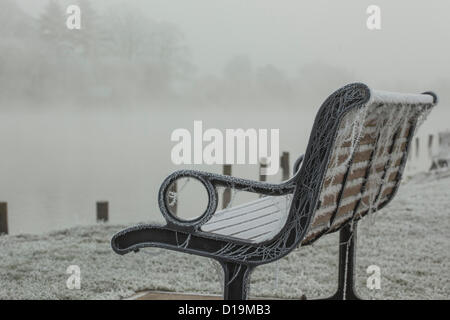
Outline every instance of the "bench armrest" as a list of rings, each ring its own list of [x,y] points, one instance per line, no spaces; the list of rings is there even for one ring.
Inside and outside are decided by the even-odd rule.
[[[272,196],[278,196],[293,193],[295,186],[294,179],[287,180],[279,184],[268,183],[246,179],[194,170],[178,170],[168,176],[163,182],[160,188],[158,200],[160,209],[168,224],[174,227],[178,227],[196,230],[210,219],[217,209],[218,200],[217,187],[225,187],[238,190]],[[201,182],[207,191],[209,200],[207,208],[203,214],[196,219],[187,221],[174,216],[170,211],[169,204],[168,192],[173,182],[181,178],[193,178]]]

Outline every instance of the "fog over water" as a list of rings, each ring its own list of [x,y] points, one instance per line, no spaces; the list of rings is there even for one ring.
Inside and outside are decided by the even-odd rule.
[[[382,11],[382,31],[369,31],[365,24],[368,1],[284,1],[280,4],[267,0],[119,1],[95,0],[91,1],[1,0],[0,5],[0,123],[0,202],[8,202],[9,233],[38,233],[78,225],[95,224],[95,201],[109,200],[111,223],[163,222],[156,201],[160,182],[174,170],[186,167],[221,173],[220,165],[174,166],[170,160],[171,134],[177,128],[193,129],[193,120],[202,120],[205,128],[249,128],[280,129],[280,151],[290,151],[292,164],[297,156],[305,151],[315,114],[326,97],[341,86],[351,82],[364,82],[377,89],[420,93],[430,89],[438,93],[440,102],[418,133],[421,142],[419,158],[413,157],[408,172],[427,169],[429,165],[426,143],[428,135],[449,129],[450,50],[448,13],[450,8],[448,1],[376,1]],[[65,27],[65,7],[78,2],[82,11],[82,31],[68,31]],[[233,175],[258,180],[258,165],[233,165]],[[195,211],[196,198],[186,199],[185,206]],[[281,175],[268,177],[268,181],[280,181]],[[238,201],[249,199],[249,195],[239,195]]]

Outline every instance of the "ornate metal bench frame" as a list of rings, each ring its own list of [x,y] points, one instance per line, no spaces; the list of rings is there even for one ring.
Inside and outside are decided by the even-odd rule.
[[[224,271],[224,299],[247,299],[249,278],[252,271],[256,266],[272,262],[285,256],[297,247],[309,243],[302,243],[317,207],[323,181],[341,120],[349,111],[365,105],[371,97],[371,90],[364,84],[354,83],[337,90],[324,102],[316,117],[304,157],[296,164],[297,168],[303,159],[301,167],[292,178],[280,184],[273,184],[190,170],[177,171],[167,177],[161,185],[159,193],[159,205],[162,213],[167,222],[166,226],[146,225],[138,225],[119,232],[110,241],[115,252],[122,255],[146,247],[158,247],[216,259],[222,266]],[[258,243],[252,243],[201,231],[200,227],[209,220],[216,211],[218,203],[217,187],[226,187],[271,196],[292,194],[292,202],[287,220],[281,231],[274,238]],[[203,214],[195,220],[185,221],[178,218],[171,213],[168,207],[168,192],[172,183],[183,176],[199,180],[208,192],[209,200],[207,208]],[[358,299],[354,286],[354,271],[357,221],[346,223],[340,229],[338,290],[330,299]],[[376,209],[381,209],[394,197],[400,182],[399,178],[389,199]],[[408,156],[403,156],[399,171],[400,178]],[[410,130],[407,140],[407,150],[409,148],[414,130]],[[433,97],[433,104],[437,103],[437,96],[431,92],[425,92]],[[317,239],[328,231],[328,230],[315,237],[311,242]],[[348,173],[347,169],[343,185]]]

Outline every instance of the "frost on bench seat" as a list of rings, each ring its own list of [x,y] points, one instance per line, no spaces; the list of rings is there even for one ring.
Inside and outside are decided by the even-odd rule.
[[[287,196],[268,196],[237,206],[227,208],[217,212],[206,224],[201,227],[202,231],[232,237],[251,242],[259,242],[270,239],[278,233],[283,227],[286,222],[291,202],[291,198],[288,194]]]

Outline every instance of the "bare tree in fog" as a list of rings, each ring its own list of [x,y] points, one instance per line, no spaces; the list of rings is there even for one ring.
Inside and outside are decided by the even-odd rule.
[[[0,99],[5,100],[29,94],[32,84],[30,80],[30,75],[35,63],[32,52],[36,42],[35,21],[22,11],[13,0],[2,0],[0,3]]]
[[[67,35],[66,29],[61,24],[62,21],[65,21],[64,11],[59,2],[54,0],[50,0],[46,6],[43,12],[39,18],[39,29],[41,38],[46,42],[53,45],[52,49],[56,49],[61,43],[65,41],[65,35]]]
[[[63,101],[77,105],[92,105],[118,103],[132,100],[137,102],[154,98],[170,98],[177,82],[182,81],[191,70],[190,57],[181,31],[173,24],[153,21],[136,10],[120,6],[112,7],[106,14],[97,12],[87,0],[77,2],[82,9],[81,30],[69,30],[65,24],[67,17],[65,9],[59,1],[49,0],[38,18],[33,18],[24,13],[12,0],[2,0],[0,3],[1,31],[0,79],[1,89],[6,92],[0,97],[3,101],[24,100],[29,105],[43,104],[50,105]]]
[[[133,60],[144,57],[154,28],[153,26],[153,22],[147,21],[143,15],[138,11],[125,8],[122,10],[109,10],[105,18],[109,23],[108,32],[106,36],[107,48],[110,54],[116,57],[129,60]]]
[[[123,63],[129,67],[128,71],[132,70],[141,82],[138,86],[142,88],[144,92],[148,92],[155,96],[165,95],[170,94],[171,87],[174,82],[182,79],[191,70],[191,66],[188,48],[184,43],[184,35],[175,25],[164,22],[157,22],[145,16],[138,11],[129,9],[122,10],[110,10],[108,16],[109,27],[106,38],[107,54],[115,59],[119,57],[125,61]]]
[[[282,70],[273,64],[255,65],[247,55],[234,56],[225,62],[222,73],[193,77],[193,67],[183,33],[175,24],[154,20],[141,11],[128,4],[110,5],[101,12],[90,0],[74,0],[82,9],[81,30],[68,30],[65,24],[67,17],[64,6],[58,0],[48,0],[39,17],[33,18],[23,12],[13,0],[0,0],[0,88],[2,101],[21,101],[30,106],[61,105],[61,101],[78,106],[89,107],[104,105],[110,107],[120,105],[145,105],[146,101],[176,99],[178,94],[185,98],[193,98],[189,102],[233,106],[259,104],[305,105],[305,97],[325,97],[331,91],[347,83],[359,80],[350,72],[342,68],[330,66],[321,62],[311,63],[302,67],[296,76],[288,76],[288,70]],[[184,91],[178,90],[180,84],[185,84]],[[12,103],[2,103],[1,107],[10,106]]]
[[[271,104],[281,102],[287,105],[293,103],[295,98],[294,92],[293,79],[289,78],[283,71],[273,65],[258,66],[254,66],[249,57],[245,55],[239,55],[231,58],[225,65],[221,77],[211,76],[200,78],[195,85],[195,90],[198,92],[196,97],[201,96],[203,101],[208,103],[234,105],[235,104],[239,105],[244,104],[255,103],[259,105],[264,104]]]
[[[78,51],[78,53],[90,59],[96,59],[98,56],[104,40],[105,29],[101,26],[106,24],[102,17],[98,14],[92,6],[90,1],[86,0],[79,0],[78,3],[79,7],[82,8],[82,22],[81,29],[75,32],[68,32],[68,38],[72,45],[73,49]]]

